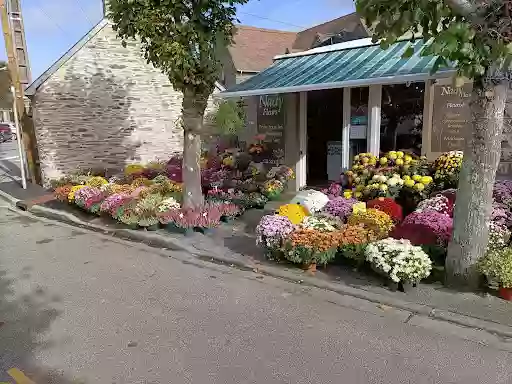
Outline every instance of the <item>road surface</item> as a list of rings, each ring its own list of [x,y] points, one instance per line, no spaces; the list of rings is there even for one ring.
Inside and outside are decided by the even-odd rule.
[[[6,372],[14,367],[37,383],[81,383],[108,384],[149,383],[234,384],[311,383],[317,384],[426,383],[503,384],[512,382],[512,359],[508,352],[433,330],[411,325],[400,311],[362,305],[360,310],[343,305],[348,299],[335,294],[259,275],[255,273],[193,260],[191,256],[180,252],[160,251],[119,241],[113,242],[107,237],[31,218],[0,207],[0,381],[15,382]]]

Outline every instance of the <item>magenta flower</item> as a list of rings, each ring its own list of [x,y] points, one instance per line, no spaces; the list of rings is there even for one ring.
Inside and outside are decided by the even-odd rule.
[[[412,213],[406,217],[401,225],[403,227],[411,224],[420,225],[430,230],[437,238],[440,245],[446,246],[451,238],[453,227],[453,219],[448,215],[432,210],[425,211]]]

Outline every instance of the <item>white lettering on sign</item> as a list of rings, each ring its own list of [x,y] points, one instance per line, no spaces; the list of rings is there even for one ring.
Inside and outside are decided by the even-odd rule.
[[[263,108],[262,115],[271,116],[278,115],[281,111],[283,104],[283,98],[280,96],[264,95],[259,97],[259,105]]]
[[[441,89],[441,96],[448,95],[457,95],[461,97],[470,97],[471,95],[470,93],[466,92],[465,92],[463,88],[459,88],[447,86],[443,86]]]

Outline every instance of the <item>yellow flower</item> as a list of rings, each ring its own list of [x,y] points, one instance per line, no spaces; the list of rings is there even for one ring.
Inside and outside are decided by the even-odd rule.
[[[142,165],[138,164],[130,164],[125,167],[125,174],[128,175],[132,175],[132,174],[141,172],[145,169],[144,168]]]
[[[414,185],[414,188],[419,191],[423,191],[425,188],[425,187],[422,183],[418,183]]]
[[[404,185],[408,187],[412,187],[416,184],[415,183],[413,180],[409,179],[407,180],[405,180]]]
[[[386,157],[381,157],[379,161],[381,165],[386,165],[388,161],[388,159]]]
[[[396,164],[400,166],[404,164],[404,163],[403,159],[399,158],[396,160]]]
[[[99,188],[103,185],[108,184],[108,182],[105,178],[98,176],[93,176],[95,177],[91,177],[86,183],[86,185],[92,187]]]
[[[401,151],[399,151],[396,153],[398,158],[400,158],[404,157],[404,153]]]
[[[388,190],[388,186],[385,184],[381,184],[379,187],[380,190],[384,192]]]
[[[346,199],[350,199],[352,196],[352,192],[351,190],[347,190],[343,192],[343,194]]]
[[[405,155],[404,160],[405,163],[407,164],[411,162],[412,158],[410,155]]]
[[[410,180],[411,179],[409,175],[404,175],[403,178],[404,181]]]
[[[414,175],[413,174],[412,179],[417,182],[421,181],[422,176],[420,175]]]
[[[71,190],[68,195],[68,201],[71,203],[73,203],[75,199],[75,193],[79,190],[85,187],[85,185],[76,185],[71,188]]]
[[[432,181],[432,177],[428,176],[423,176],[425,177],[422,177],[420,181],[421,181],[422,184],[426,185],[430,184],[433,180]]]
[[[361,192],[357,191],[354,193],[354,197],[358,199],[362,197],[363,194]]]

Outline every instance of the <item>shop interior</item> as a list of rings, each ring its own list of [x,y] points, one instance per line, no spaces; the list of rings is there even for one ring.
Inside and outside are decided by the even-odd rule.
[[[308,92],[307,101],[307,184],[316,187],[327,185],[331,181],[338,181],[343,170],[341,165],[342,157],[343,105],[343,89],[334,89]],[[403,84],[387,85],[382,87],[380,142],[380,152],[395,150],[407,151],[421,155],[425,83],[421,82]],[[367,142],[369,133],[368,114],[369,87],[351,88],[350,135],[349,156],[350,160],[357,154],[368,150]]]

